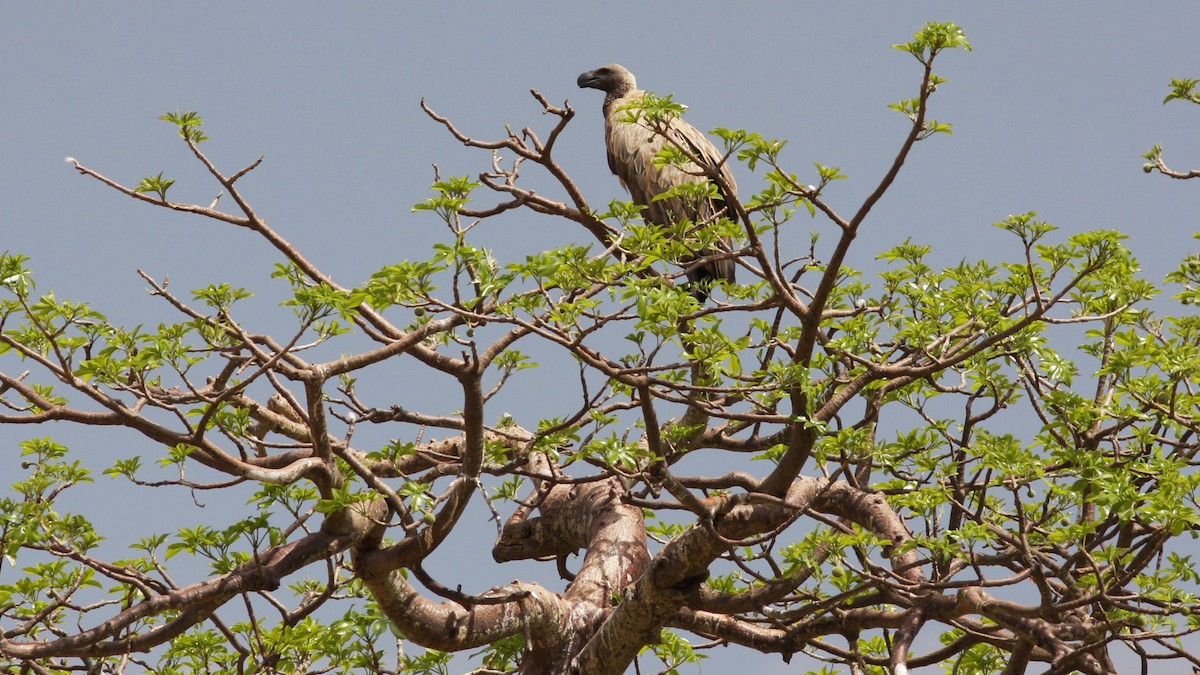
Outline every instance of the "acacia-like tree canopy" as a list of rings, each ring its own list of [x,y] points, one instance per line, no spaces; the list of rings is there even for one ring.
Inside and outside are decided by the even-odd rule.
[[[245,228],[273,246],[295,323],[289,332],[261,333],[245,290],[220,283],[186,294],[144,274],[150,294],[177,318],[158,325],[114,326],[98,308],[37,291],[26,257],[10,250],[0,260],[0,423],[29,426],[22,468],[0,500],[0,669],[33,673],[337,672],[438,673],[459,653],[480,673],[609,673],[692,670],[714,644],[779,655],[813,672],[896,673],[937,665],[959,673],[1115,673],[1169,661],[1172,669],[1200,667],[1196,641],[1199,576],[1189,548],[1200,526],[1195,463],[1200,447],[1200,320],[1190,308],[1200,287],[1200,256],[1188,256],[1166,280],[1167,294],[1145,279],[1118,231],[1063,234],[1030,212],[995,223],[1011,235],[1012,250],[938,269],[927,262],[931,247],[911,241],[878,253],[883,270],[868,276],[845,263],[910,154],[951,127],[930,117],[938,58],[971,45],[954,24],[928,24],[899,49],[917,62],[914,97],[891,105],[910,122],[893,161],[862,202],[847,210],[826,200],[825,188],[843,174],[819,163],[811,185],[779,162],[783,142],[724,127],[712,132],[724,160],[754,174],[759,185],[709,217],[664,228],[628,201],[595,208],[572,180],[555,146],[574,113],[533,92],[549,131],[513,130],[495,141],[472,137],[426,106],[432,120],[479,154],[485,170],[476,178],[439,176],[419,212],[444,224],[448,234],[432,253],[385,266],[354,287],[335,282],[258,214],[239,183],[259,162],[228,173],[201,151],[206,135],[195,112],[164,115],[225,197],[209,206],[173,201],[163,173],[128,186],[78,162],[78,172],[150,207],[191,213],[207,224]],[[225,502],[233,517],[167,532],[137,531],[138,519],[112,525],[62,507],[76,486],[101,479],[151,495],[174,490]],[[453,531],[497,527],[490,565],[533,560],[547,571],[543,581],[517,581],[478,593],[426,564]],[[502,262],[472,239],[504,214],[548,218],[579,232],[580,243]],[[683,262],[727,237],[740,272],[703,305],[678,282]],[[135,439],[125,456],[104,467],[52,438],[63,427],[117,427]],[[546,377],[542,414],[521,420],[493,404],[513,381]],[[672,99],[647,95],[626,111],[627,123],[665,131],[684,111]],[[657,162],[705,167],[666,136]],[[136,544],[116,555],[103,545],[106,530],[133,531]],[[1170,98],[1200,103],[1195,80],[1175,80]],[[1144,168],[1180,179],[1198,174],[1170,170],[1155,146]],[[449,412],[421,394],[434,386],[455,393]],[[526,188],[517,175],[550,179],[560,194]],[[472,522],[470,504],[484,504],[496,523]],[[571,365],[549,374],[535,369],[541,357]]]

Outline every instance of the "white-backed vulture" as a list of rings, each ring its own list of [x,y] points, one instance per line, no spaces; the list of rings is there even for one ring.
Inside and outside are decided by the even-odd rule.
[[[713,218],[737,200],[736,184],[728,163],[722,163],[723,155],[704,133],[677,117],[671,121],[663,136],[644,124],[625,121],[630,112],[621,108],[644,97],[645,92],[638,89],[634,75],[621,65],[611,64],[582,74],[576,79],[579,88],[594,88],[605,92],[603,110],[608,165],[636,204],[644,207],[643,218],[650,223],[665,226],[686,219],[698,224]],[[735,261],[731,258],[703,260],[687,271],[692,293],[702,303],[707,297],[712,280],[734,281]],[[721,200],[706,199],[698,204],[675,198],[655,201],[655,197],[681,184],[707,181],[705,170],[719,166],[719,173],[729,189],[720,189]],[[670,164],[655,166],[654,159],[667,143],[667,138],[707,165],[703,169],[690,162],[681,167]],[[687,263],[719,253],[711,249],[697,250]]]

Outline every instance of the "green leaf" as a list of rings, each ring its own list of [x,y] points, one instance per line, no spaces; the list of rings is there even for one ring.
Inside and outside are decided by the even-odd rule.
[[[163,114],[159,119],[169,122],[177,126],[180,136],[190,143],[199,143],[209,139],[201,129],[203,121],[198,112],[194,111],[181,112],[176,111]]]
[[[164,178],[162,171],[155,176],[147,177],[143,177],[138,185],[134,188],[134,192],[141,193],[156,193],[161,201],[165,202],[167,191],[174,183],[174,179]]]

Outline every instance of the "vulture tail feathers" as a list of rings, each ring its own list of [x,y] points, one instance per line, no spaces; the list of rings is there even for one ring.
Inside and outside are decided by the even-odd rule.
[[[686,272],[689,283],[687,288],[699,303],[703,304],[709,297],[714,283],[723,280],[733,284],[735,280],[735,265],[734,260],[727,258],[712,260],[702,260]],[[699,258],[716,254],[718,251],[706,250],[701,252]]]

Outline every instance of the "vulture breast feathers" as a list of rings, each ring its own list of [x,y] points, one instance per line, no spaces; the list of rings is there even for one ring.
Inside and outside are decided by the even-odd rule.
[[[686,219],[698,224],[711,219],[737,199],[735,180],[727,163],[722,163],[723,155],[703,133],[680,118],[672,119],[663,136],[646,125],[627,121],[630,111],[622,108],[644,96],[645,92],[638,89],[634,75],[622,66],[612,64],[581,74],[577,81],[578,87],[599,89],[606,94],[603,106],[606,148],[609,166],[636,204],[644,207],[643,216],[648,222],[664,226]],[[700,261],[688,267],[687,276],[697,299],[703,302],[713,280],[734,281],[735,262],[732,258],[703,260],[719,252],[704,248],[696,252],[691,261]],[[730,190],[721,190],[721,199],[689,200],[676,197],[655,201],[655,197],[682,184],[708,181],[704,170],[719,166],[720,175]],[[668,136],[677,145],[706,165],[703,169],[689,162],[681,167],[669,164],[655,167],[654,159],[667,143]]]

